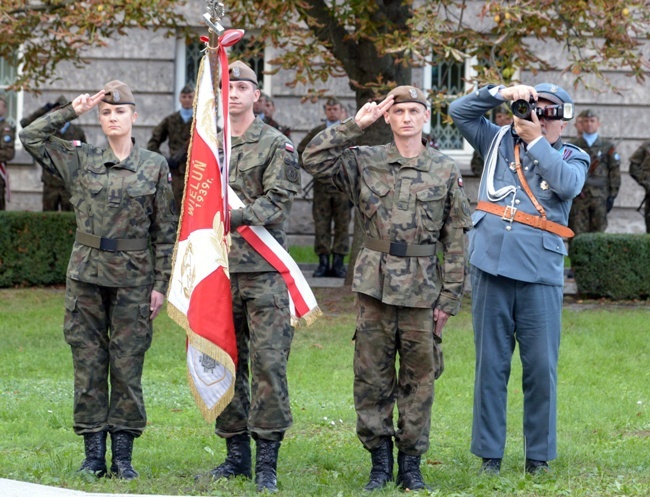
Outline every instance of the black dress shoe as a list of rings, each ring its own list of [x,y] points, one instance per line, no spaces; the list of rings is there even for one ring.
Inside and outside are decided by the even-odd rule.
[[[502,459],[500,458],[482,458],[482,465],[479,474],[483,474],[491,476],[496,476],[500,474],[500,471]]]
[[[550,468],[547,462],[545,461],[529,459],[527,457],[525,465],[525,470],[528,474],[533,475],[537,475],[550,472]]]

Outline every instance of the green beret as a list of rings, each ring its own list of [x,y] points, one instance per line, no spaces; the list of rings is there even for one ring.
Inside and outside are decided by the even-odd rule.
[[[251,82],[257,86],[258,82],[256,73],[247,65],[240,61],[235,61],[229,65],[229,73],[231,81],[247,81]]]
[[[135,105],[134,97],[128,85],[125,83],[118,80],[113,80],[104,86],[105,95],[102,101],[113,105]]]
[[[418,88],[411,86],[398,86],[389,92],[387,97],[393,95],[395,104],[411,102],[419,103],[423,105],[427,108],[428,104],[426,97],[422,91]]]
[[[595,118],[599,117],[590,109],[587,109],[578,114],[578,117],[585,118]]]

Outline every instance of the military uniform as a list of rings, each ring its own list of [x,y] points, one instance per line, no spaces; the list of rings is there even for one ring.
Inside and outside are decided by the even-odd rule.
[[[634,153],[630,159],[630,166],[629,171],[631,176],[645,189],[644,212],[646,227],[646,233],[650,233],[650,141],[645,141]]]
[[[574,199],[569,219],[569,226],[576,235],[584,233],[597,232],[604,232],[607,227],[607,214],[611,207],[621,185],[620,168],[620,156],[612,142],[598,136],[590,147],[583,137],[577,138],[571,142],[589,154],[591,162],[586,181],[581,193]]]
[[[75,372],[74,429],[77,434],[104,432],[126,432],[137,438],[146,427],[146,415],[140,382],[145,352],[151,343],[150,299],[152,290],[166,294],[176,230],[167,165],[163,157],[134,145],[130,155],[120,162],[111,149],[62,140],[55,135],[67,123],[78,116],[69,104],[42,117],[20,132],[20,138],[26,150],[49,172],[61,178],[71,194],[71,201],[76,214],[77,234],[67,271],[64,334],[72,349]],[[109,371],[111,388],[109,393]]]
[[[6,208],[6,184],[4,176],[6,173],[9,161],[13,159],[15,155],[15,138],[16,128],[14,123],[4,116],[0,116],[0,170],[3,171],[0,175],[0,211],[5,210]]]
[[[276,129],[286,136],[288,138],[290,138],[291,131],[289,127],[287,126],[282,125],[272,118],[269,118],[269,117],[265,115],[262,119],[263,122]]]
[[[314,178],[312,211],[315,237],[314,244],[315,255],[328,257],[332,254],[337,254],[343,257],[349,253],[349,228],[351,217],[351,207],[346,193],[340,191],[333,185],[329,179],[322,179]],[[311,129],[298,146],[298,153],[301,157],[307,146],[315,136],[326,128],[325,123]],[[334,228],[334,235],[332,238],[332,223]]]
[[[482,173],[483,173],[484,163],[483,157],[475,150],[473,153],[470,163],[470,167],[472,172],[474,176],[481,177]]]
[[[42,211],[64,211],[68,212],[74,210],[70,201],[70,194],[66,188],[62,179],[50,173],[44,167],[41,179],[43,183]],[[55,136],[66,141],[77,141],[82,143],[86,143],[86,137],[82,128],[67,121],[61,129],[56,132]],[[25,128],[38,118],[44,115],[53,109],[60,106],[64,105],[68,102],[64,97],[60,97],[54,104],[49,103],[38,109],[30,115],[20,121],[21,127]]]
[[[472,308],[476,353],[473,425],[471,451],[485,460],[497,460],[500,467],[506,440],[507,387],[515,342],[519,344],[523,373],[525,451],[527,460],[545,462],[556,458],[556,405],[557,363],[560,339],[564,275],[565,244],[559,233],[565,231],[572,199],[582,190],[589,162],[588,155],[576,147],[558,140],[552,144],[544,137],[527,146],[519,142],[511,127],[499,127],[484,117],[484,113],[504,102],[497,86],[489,85],[450,103],[450,115],[463,136],[487,161],[479,192],[479,203],[472,217],[474,228],[470,233],[469,253],[472,290]],[[539,97],[557,105],[573,103],[568,94],[558,86],[545,83],[535,87]],[[516,170],[516,162],[529,187],[546,214],[546,221],[537,228],[525,223],[526,220],[541,221],[537,210]],[[516,160],[515,145],[522,156]]]
[[[281,441],[292,421],[286,374],[286,366],[293,334],[287,288],[281,275],[234,229],[240,225],[263,226],[283,247],[287,247],[284,224],[288,219],[294,195],[300,190],[300,173],[297,158],[292,145],[285,136],[256,118],[243,135],[232,138],[232,148],[229,173],[229,185],[246,206],[242,209],[231,211],[231,246],[229,254],[229,264],[238,355],[234,399],[216,420],[216,434],[225,438],[251,433],[254,438]],[[252,383],[249,388],[249,365]]]
[[[454,162],[429,146],[418,157],[407,159],[400,155],[395,144],[367,147],[348,147],[362,132],[352,117],[342,123],[322,131],[307,146],[303,155],[303,166],[319,180],[331,182],[352,201],[364,230],[366,242],[356,261],[352,289],[358,294],[354,365],[354,396],[357,415],[357,434],[364,447],[371,451],[393,436],[401,453],[418,456],[428,451],[434,379],[443,371],[440,339],[433,333],[433,309],[437,308],[449,314],[456,314],[460,308],[465,272],[465,231],[470,228],[469,206],[462,187],[462,178]],[[397,431],[393,425],[393,408],[396,401],[398,409]],[[441,249],[444,255],[443,264],[439,264],[436,254]],[[397,352],[400,357],[397,376],[395,370]]]
[[[172,186],[175,208],[177,215],[180,215],[185,182],[185,178],[187,154],[191,133],[193,120],[191,119],[185,122],[181,116],[180,110],[164,118],[154,129],[151,137],[147,144],[147,149],[154,152],[161,153],[160,147],[167,139],[169,150],[169,155],[168,162],[172,177]]]

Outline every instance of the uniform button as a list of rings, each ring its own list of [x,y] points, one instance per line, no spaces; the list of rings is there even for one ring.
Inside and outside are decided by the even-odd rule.
[[[556,250],[560,250],[560,247],[558,246],[556,246]]]
[[[523,169],[526,171],[530,170],[529,169],[529,167],[527,166]]]
[[[506,226],[506,230],[509,231],[512,229],[511,226]]]
[[[539,161],[537,160],[535,160],[533,161],[534,165],[538,165]]]
[[[515,204],[518,204],[516,205],[520,204],[521,201],[518,199],[516,199],[515,202]]]
[[[479,96],[480,94],[481,93],[477,90],[475,93],[476,96]]]
[[[517,186],[517,189],[521,189],[521,186]]]

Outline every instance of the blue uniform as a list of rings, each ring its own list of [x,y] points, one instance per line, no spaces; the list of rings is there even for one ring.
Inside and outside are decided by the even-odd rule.
[[[564,257],[567,253],[564,242],[559,235],[517,222],[504,221],[499,215],[477,210],[472,217],[474,228],[470,233],[469,249],[472,287],[472,306],[476,353],[476,366],[472,452],[482,458],[502,458],[505,444],[506,426],[507,386],[515,340],[519,343],[523,372],[524,410],[524,433],[527,458],[549,462],[556,457],[556,375],[560,337]],[[485,167],[479,190],[479,200],[504,207],[509,206],[531,215],[539,215],[532,201],[525,192],[514,169],[516,136],[509,127],[503,130],[482,116],[503,103],[494,86],[486,86],[453,102],[449,113],[465,138],[485,159],[499,134],[493,176]],[[566,226],[572,201],[582,190],[589,165],[589,156],[577,147],[558,141],[552,145],[544,137],[527,148],[520,146],[523,173],[532,192],[544,209],[548,220]]]

